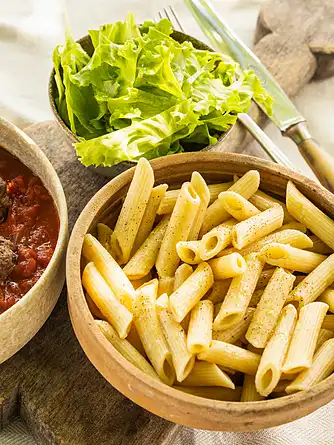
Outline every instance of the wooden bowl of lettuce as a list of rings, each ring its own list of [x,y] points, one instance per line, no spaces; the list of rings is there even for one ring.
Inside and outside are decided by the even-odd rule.
[[[72,143],[79,159],[85,166],[95,168],[97,172],[112,177],[133,166],[141,156],[150,159],[177,153],[212,149],[225,138],[236,121],[238,113],[248,111],[253,97],[270,107],[271,99],[266,93],[256,75],[251,71],[244,71],[230,57],[213,51],[203,43],[188,35],[173,30],[170,22],[166,18],[157,23],[147,22],[140,26],[136,25],[133,14],[129,14],[125,21],[101,26],[99,30],[91,30],[88,35],[75,42],[67,29],[65,44],[56,46],[53,55],[54,68],[49,81],[49,98],[55,118]]]

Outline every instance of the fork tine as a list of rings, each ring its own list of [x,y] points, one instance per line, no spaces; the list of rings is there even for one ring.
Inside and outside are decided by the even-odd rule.
[[[184,32],[184,30],[177,15],[175,11],[171,5],[169,5],[167,9],[166,7],[159,11],[158,15],[160,20],[164,18],[167,18],[171,22],[174,29],[179,31]]]
[[[174,9],[170,4],[169,6],[170,12],[171,14],[174,18],[174,23],[178,24],[177,25],[177,27],[175,25],[175,29],[176,28],[178,27],[178,29],[182,32],[184,32],[184,29],[177,15],[175,10]],[[173,20],[171,20],[172,22],[173,24]]]

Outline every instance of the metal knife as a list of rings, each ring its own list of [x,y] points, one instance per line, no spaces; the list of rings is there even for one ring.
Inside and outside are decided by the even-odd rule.
[[[298,111],[292,102],[284,92],[272,75],[264,66],[258,58],[236,35],[217,14],[209,3],[204,0],[185,0],[190,10],[205,34],[213,45],[220,51],[230,55],[233,59],[237,61],[243,69],[252,69],[257,74],[265,88],[274,99],[272,116],[268,116],[281,131],[283,135],[292,139],[297,145],[300,152],[321,183],[334,194],[334,158],[321,148],[317,142],[312,138],[305,119]],[[241,118],[241,122],[252,132],[256,131],[251,126],[247,115]],[[261,109],[266,112],[259,103]]]

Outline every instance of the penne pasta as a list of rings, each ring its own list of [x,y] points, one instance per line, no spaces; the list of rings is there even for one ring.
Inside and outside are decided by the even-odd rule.
[[[233,248],[226,249],[222,251],[217,255],[218,257],[227,255],[234,252],[238,252],[243,256],[251,253],[260,251],[265,245],[270,244],[275,242],[285,244],[289,244],[293,247],[304,249],[311,247],[313,244],[310,238],[305,234],[299,231],[290,229],[288,230],[284,230],[280,232],[275,232],[264,237],[258,241],[251,244],[240,250]]]
[[[326,315],[323,322],[322,327],[324,329],[330,330],[334,332],[334,315]]]
[[[192,173],[191,181],[190,182],[194,189],[196,193],[199,197],[201,202],[200,203],[197,214],[193,222],[188,238],[190,241],[198,239],[199,233],[204,220],[205,214],[210,201],[210,192],[208,187],[204,179],[197,171]]]
[[[252,308],[256,308],[262,297],[264,290],[265,289],[257,289],[259,290],[255,290],[253,294],[249,303],[249,307]]]
[[[286,391],[287,395],[297,391],[310,389],[311,387],[320,382],[329,376],[334,370],[334,340],[333,338],[324,342],[323,344],[315,354],[313,362],[310,368],[305,370],[298,375],[295,380],[291,382],[289,386],[287,386]]]
[[[298,230],[304,233],[308,232],[307,231],[307,227],[303,224],[296,221],[292,221],[292,222],[287,223],[282,226],[278,229],[275,231],[277,232],[279,231],[292,229],[293,230]]]
[[[282,226],[284,214],[281,206],[275,206],[273,207],[247,219],[247,220],[240,222],[233,227],[232,232],[232,241],[234,248],[241,249],[255,242],[274,231],[278,228]]]
[[[188,387],[176,386],[174,388],[194,396],[205,398],[218,400],[225,401],[240,401],[241,387],[236,387],[234,390],[229,388],[221,387]]]
[[[305,273],[310,273],[327,258],[325,255],[318,254],[300,249],[289,246],[291,245],[276,243],[272,243],[262,248],[259,255],[262,260],[271,265]]]
[[[222,204],[224,209],[234,218],[239,221],[243,221],[247,219],[260,213],[260,210],[259,210],[245,198],[237,193],[231,191],[222,192],[219,196],[219,199]]]
[[[328,304],[330,313],[331,312],[334,313],[334,289],[329,289],[331,288],[327,289],[318,297],[317,301],[320,301],[325,303]]]
[[[274,396],[274,394],[278,394],[281,396],[282,396],[286,395],[285,391],[287,387],[291,382],[291,380],[280,380],[277,385],[274,389],[272,393]]]
[[[190,265],[186,264],[181,264],[177,269],[175,273],[175,275],[173,291],[176,291],[189,277],[193,272],[193,268]]]
[[[235,386],[233,382],[230,377],[215,364],[203,361],[196,361],[194,366],[192,370],[188,376],[182,381],[181,385],[191,387],[208,387],[212,386],[219,387],[224,387],[232,389],[235,389]]]
[[[275,268],[276,267],[265,270],[264,269],[261,273],[256,286],[256,290],[263,289],[265,288],[273,274],[275,270]]]
[[[259,348],[265,348],[274,329],[283,306],[289,293],[292,288],[295,276],[281,268],[277,268],[264,291],[262,296],[257,306],[251,322],[246,334],[246,338],[252,346]]]
[[[205,350],[210,347],[212,339],[213,306],[212,301],[204,300],[200,301],[195,305],[190,314],[190,319],[187,336],[187,346],[189,351],[193,354],[197,354]],[[202,385],[205,386],[211,386],[209,385]]]
[[[190,183],[184,183],[182,187],[168,225],[166,232],[164,236],[156,262],[156,267],[159,277],[175,276],[174,275],[180,261],[176,248],[178,242],[187,240],[194,220],[198,211],[200,204],[200,199],[194,190]]]
[[[155,220],[157,214],[157,210],[168,188],[168,184],[162,184],[153,188],[150,196],[143,216],[137,233],[131,254],[133,256],[151,233]]]
[[[111,228],[108,226],[102,223],[98,223],[100,224],[97,224],[97,238],[98,240],[105,249],[110,253],[111,253],[111,237],[113,232]]]
[[[318,336],[329,305],[319,302],[314,303],[311,303],[301,308],[295,330],[293,334],[287,356],[281,372],[289,374],[300,372],[311,367]]]
[[[140,338],[136,329],[134,323],[132,323],[131,328],[126,339],[134,346],[141,355],[145,357],[146,355],[144,348],[141,342]]]
[[[321,347],[324,342],[334,337],[334,333],[332,331],[325,329],[320,329],[315,349],[315,352]]]
[[[173,210],[180,192],[180,188],[175,190],[171,190],[167,191],[158,209],[157,214],[159,215],[168,214],[172,213]],[[217,199],[219,194],[224,191],[228,190],[234,183],[232,181],[230,182],[214,184],[209,184],[208,187],[210,194],[210,204]]]
[[[134,172],[134,175],[115,226],[111,239],[111,245],[114,256],[120,264],[124,264],[128,262],[135,242],[136,237],[152,191],[154,183],[154,176],[152,168],[146,158],[140,158]]]
[[[298,221],[304,224],[312,233],[316,235],[327,245],[334,250],[334,221],[319,209],[299,191],[291,181],[289,181],[287,186],[286,195],[286,203],[289,213]]]
[[[104,247],[100,244],[98,240],[88,233],[84,238],[82,254],[88,261],[92,261],[101,275],[110,287],[117,299],[130,310],[132,310],[133,303],[135,302],[136,296],[135,291],[131,283],[119,265]]]
[[[289,296],[288,301],[297,301],[300,306],[306,305],[316,300],[334,281],[334,254],[332,254],[317,267],[299,283],[297,287],[295,287]]]
[[[231,368],[246,374],[255,375],[260,361],[260,355],[254,353],[234,345],[219,341],[213,340],[210,348],[198,355],[198,359],[210,362],[225,367]]]
[[[244,273],[234,278],[233,279],[219,312],[214,321],[213,329],[217,331],[231,328],[241,322],[245,314],[258,280],[264,264],[255,253],[245,256],[246,268]]]
[[[278,204],[282,206],[284,214],[284,223],[288,223],[296,220],[289,214],[287,210],[286,205],[279,200],[265,193],[261,190],[258,190],[256,193],[249,198],[249,201],[256,207],[261,211],[267,210],[268,208],[272,207],[276,204]]]
[[[172,385],[175,379],[175,373],[173,365],[172,356],[160,325],[156,308],[156,299],[158,287],[158,281],[155,279],[144,285],[138,289],[138,297],[135,308],[134,319],[135,326],[147,356],[161,380],[168,385]]]
[[[165,293],[164,295],[160,296],[156,303],[157,310],[161,325],[166,339],[172,355],[172,359],[178,382],[182,382],[190,373],[195,363],[195,356],[188,350],[185,332],[180,324],[175,321],[168,310],[168,297]]]
[[[177,243],[176,247],[177,253],[180,259],[184,262],[191,265],[198,264],[202,261],[199,253],[200,241],[182,241]]]
[[[96,319],[95,323],[102,333],[106,338],[121,355],[127,360],[135,366],[148,375],[156,379],[160,379],[159,378],[152,366],[149,363],[128,340],[119,338],[116,332],[110,324],[105,321],[97,320]]]
[[[223,206],[219,199],[216,199],[207,209],[201,230],[200,235],[202,237],[213,228],[230,218],[230,215],[226,211]],[[259,186],[260,180],[260,176],[258,172],[254,170],[250,170],[227,190],[232,191],[238,193],[247,199],[254,194],[257,190]]]
[[[255,383],[255,379],[253,375],[251,375],[245,374],[242,389],[241,395],[240,402],[247,402],[260,401],[265,399],[265,397],[259,394],[256,388]]]
[[[142,278],[148,274],[154,266],[157,258],[162,241],[169,223],[169,219],[164,219],[159,223],[146,239],[144,242],[125,266],[124,265],[123,271],[127,276],[131,280],[137,280]]]
[[[328,246],[321,240],[315,235],[311,235],[310,238],[311,239],[313,243],[313,247],[307,249],[308,251],[321,254],[329,254],[333,253],[333,249],[332,249]]]
[[[212,287],[212,289],[207,299],[213,303],[214,304],[219,303],[223,301],[228,291],[232,281],[232,279],[227,279],[225,280],[219,280],[215,281]]]
[[[218,331],[213,331],[212,336],[214,340],[222,341],[228,343],[234,344],[242,338],[246,332],[251,321],[253,314],[255,310],[254,308],[248,308],[245,313],[242,319],[236,324],[230,328],[224,330]]]
[[[145,276],[140,279],[136,280],[132,280],[130,281],[135,290],[137,289],[147,282],[151,281],[152,277],[152,275],[150,272],[149,274]]]
[[[199,252],[200,256],[203,261],[209,260],[217,255],[226,247],[231,243],[232,239],[232,228],[238,221],[231,219],[214,228],[204,235],[200,243]]]
[[[260,364],[257,371],[255,379],[256,390],[263,396],[266,397],[271,393],[272,393],[278,384],[282,373],[282,368],[289,346],[295,326],[297,316],[297,312],[293,305],[286,305],[283,309],[273,333],[269,341],[262,354]]]
[[[159,297],[164,294],[166,294],[169,296],[173,293],[174,289],[175,279],[174,277],[163,277],[159,279],[158,290],[158,295]]]
[[[201,299],[211,287],[213,283],[213,276],[211,268],[207,263],[201,263],[183,284],[170,296],[169,305],[171,311],[176,321],[180,323],[191,310]]]
[[[86,300],[88,307],[94,318],[102,320],[105,320],[105,318],[90,296],[87,292],[85,294]]]
[[[89,262],[85,268],[82,275],[82,283],[87,292],[104,317],[116,330],[120,338],[125,339],[130,329],[133,317],[132,313],[124,306],[120,302],[115,296],[110,288],[94,264],[95,263]]]
[[[212,270],[215,280],[222,280],[234,277],[243,274],[246,268],[246,263],[244,259],[240,254],[235,252],[229,255],[219,258],[213,259],[208,262]]]

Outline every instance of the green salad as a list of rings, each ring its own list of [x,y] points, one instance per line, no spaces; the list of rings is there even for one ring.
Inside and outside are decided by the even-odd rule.
[[[263,88],[258,78],[253,71],[243,71],[237,63],[224,54],[195,49],[190,41],[180,43],[171,37],[172,29],[170,21],[163,19],[159,23],[145,22],[140,28],[136,24],[133,14],[129,14],[125,21],[101,26],[99,30],[89,31],[94,50],[90,57],[67,31],[65,44],[55,47],[53,58],[58,95],[56,103],[60,116],[81,142],[75,144],[77,155],[84,165],[94,165],[111,166],[125,160],[138,160],[141,156],[149,159],[185,151],[197,151],[213,143],[235,123],[238,113],[248,111],[252,97],[264,104],[270,114],[272,99]]]

